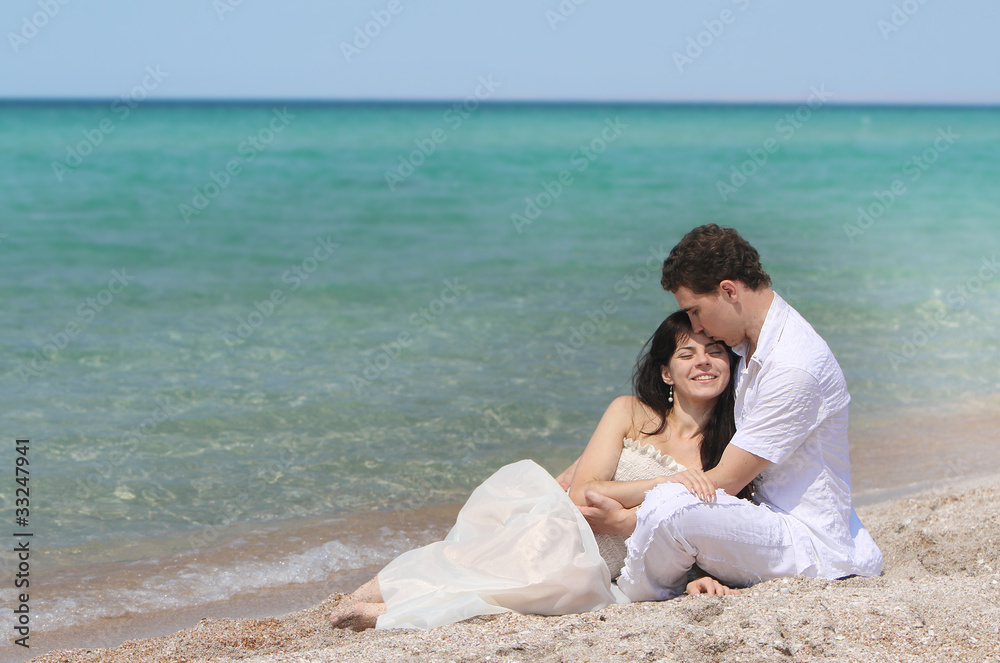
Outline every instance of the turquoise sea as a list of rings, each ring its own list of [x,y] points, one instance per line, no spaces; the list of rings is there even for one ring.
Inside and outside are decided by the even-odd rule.
[[[348,573],[376,566],[448,526],[433,508],[461,502],[476,484],[504,463],[528,457],[558,471],[581,450],[608,401],[627,389],[631,365],[644,340],[676,303],[659,286],[658,268],[671,246],[690,228],[709,221],[736,227],[759,249],[777,290],[825,336],[845,371],[853,397],[853,437],[868,459],[896,455],[906,440],[865,434],[873,426],[963,415],[996,406],[1000,382],[1000,109],[814,106],[362,104],[0,104],[0,378],[3,407],[0,511],[14,529],[15,438],[30,438],[33,633],[286,590],[340,586]],[[910,485],[891,468],[855,466],[855,487],[861,495]],[[997,457],[969,453],[966,467],[996,472]],[[1,581],[4,606],[15,601],[11,582]],[[16,562],[6,553],[3,577],[13,579]],[[12,625],[0,623],[6,648]]]

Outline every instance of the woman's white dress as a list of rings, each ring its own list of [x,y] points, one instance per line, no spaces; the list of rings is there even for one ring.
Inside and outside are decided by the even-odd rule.
[[[553,477],[533,461],[524,460],[503,467],[476,488],[460,512],[455,525],[444,540],[401,554],[377,575],[387,612],[378,619],[377,628],[430,628],[482,615],[513,611],[529,614],[557,615],[586,612],[628,600],[611,582],[619,573],[625,558],[625,537],[594,535],[585,519]],[[652,448],[625,438],[614,480],[646,479],[681,471],[686,468]]]

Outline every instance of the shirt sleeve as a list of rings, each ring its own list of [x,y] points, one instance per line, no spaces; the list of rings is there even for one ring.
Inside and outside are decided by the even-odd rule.
[[[731,443],[743,450],[774,463],[780,463],[796,450],[820,424],[824,417],[824,401],[819,383],[812,375],[802,369],[791,367],[771,367],[766,374],[760,375],[755,388],[756,393],[747,395],[744,414]]]

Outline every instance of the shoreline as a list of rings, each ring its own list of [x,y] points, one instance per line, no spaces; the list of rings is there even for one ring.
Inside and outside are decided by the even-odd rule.
[[[849,432],[853,501],[855,508],[963,481],[1000,473],[1000,446],[990,443],[1000,436],[1000,395],[994,395],[954,404],[948,409],[928,404],[896,409],[888,412],[852,414]]]
[[[154,559],[131,559],[133,550],[128,550],[129,561],[98,560],[90,564],[66,567],[36,574],[38,590],[33,593],[30,651],[6,642],[0,645],[0,663],[18,663],[56,649],[114,647],[129,639],[162,636],[192,626],[207,614],[229,618],[260,618],[309,607],[336,592],[351,590],[373,576],[384,564],[403,551],[443,538],[461,506],[450,504],[409,510],[345,515],[268,523],[262,526],[239,525],[218,539],[216,546],[207,550],[173,549],[174,540],[159,541],[169,552]],[[53,610],[79,610],[81,605],[101,612],[87,620],[53,629],[44,627]],[[210,587],[212,579],[226,585],[247,580],[238,575],[270,573],[284,581],[243,590]],[[116,604],[125,599],[141,606],[137,611]],[[75,597],[69,606],[52,598],[62,596]],[[213,592],[223,595],[217,600],[196,600],[200,596],[211,596]],[[204,569],[220,569],[221,576],[203,575]],[[332,568],[325,572],[315,564],[317,558]],[[367,539],[376,538],[381,547],[377,552]],[[372,554],[359,554],[370,547]]]
[[[771,660],[776,657],[793,657],[797,660],[989,661],[1000,647],[1000,473],[986,478],[960,481],[916,495],[861,507],[858,512],[883,552],[886,562],[882,577],[834,580],[795,578],[764,582],[731,597],[683,597],[673,601],[615,605],[593,613],[550,617],[511,614],[483,617],[426,631],[392,630],[357,633],[329,628],[324,621],[334,601],[330,597],[306,609],[276,617],[249,619],[206,618],[191,627],[164,637],[131,640],[114,649],[52,651],[32,660],[38,663],[114,663],[175,660],[268,662],[401,661],[432,654],[446,658],[548,661],[583,658],[612,661],[641,658],[691,661],[728,660]]]

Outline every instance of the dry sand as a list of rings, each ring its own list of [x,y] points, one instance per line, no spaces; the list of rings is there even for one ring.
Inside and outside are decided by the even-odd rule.
[[[107,663],[241,661],[248,663],[282,662],[419,661],[806,661],[1000,661],[1000,475],[860,508],[858,512],[884,553],[884,576],[833,581],[798,578],[763,583],[732,597],[683,597],[673,601],[612,606],[595,613],[557,617],[526,616],[513,614],[479,618],[425,632],[401,630],[350,632],[331,629],[325,620],[334,597],[314,607],[276,618],[231,620],[206,618],[195,626],[169,636],[129,641],[114,649],[54,651],[32,660],[40,662]]]

